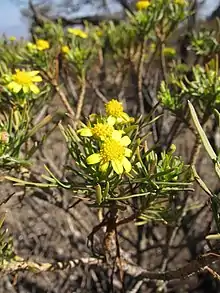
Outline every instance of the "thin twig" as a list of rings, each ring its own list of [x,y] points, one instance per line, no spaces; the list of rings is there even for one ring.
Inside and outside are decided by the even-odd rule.
[[[197,259],[192,261],[188,264],[183,267],[173,270],[162,272],[153,272],[146,270],[141,267],[127,261],[123,259],[120,260],[121,264],[121,269],[126,273],[139,280],[147,279],[152,280],[162,280],[166,281],[178,279],[184,279],[188,277],[197,272],[204,270],[212,271],[212,275],[218,277],[219,275],[208,267],[215,262],[220,260],[220,255],[210,252],[201,256]],[[18,259],[9,262],[5,262],[0,268],[0,272],[2,276],[20,271],[30,270],[37,273],[41,272],[61,270],[68,269],[75,269],[76,266],[82,264],[92,266],[101,266],[103,270],[110,267],[103,259],[93,258],[87,257],[89,258],[74,259],[66,262],[46,263],[39,263],[28,261],[18,257]]]
[[[145,54],[145,41],[143,41],[141,42],[140,53],[138,65],[137,71],[138,77],[138,96],[139,106],[140,114],[143,115],[144,113],[144,108],[143,91],[143,78],[142,80],[143,74],[143,69]]]
[[[56,85],[54,86],[56,91],[61,99],[61,100],[63,103],[66,109],[70,115],[73,120],[75,116],[75,114],[72,108],[69,103],[67,98],[63,91],[62,91],[58,85]]]
[[[74,125],[75,129],[77,125],[80,118],[84,102],[86,87],[86,80],[84,74],[81,78],[81,91],[80,93],[78,102],[76,112]]]
[[[56,80],[52,77],[50,73],[45,71],[46,70],[41,70],[41,73],[44,79],[51,83],[51,84],[54,88],[56,92],[59,96],[71,118],[73,119],[75,118],[75,114],[72,108],[69,103],[67,98],[65,94],[61,89],[58,84]]]

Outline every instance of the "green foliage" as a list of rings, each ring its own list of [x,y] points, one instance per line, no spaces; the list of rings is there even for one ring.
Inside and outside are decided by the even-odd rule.
[[[215,54],[219,52],[220,46],[219,48],[219,43],[217,39],[217,32],[215,31],[210,31],[204,28],[197,32],[193,32],[192,37],[191,43],[190,45],[190,49],[194,51],[198,56],[210,56],[211,54]]]
[[[9,261],[14,257],[13,246],[13,242],[11,237],[9,236],[8,235],[8,230],[4,228],[4,223],[5,217],[3,216],[1,216],[0,221],[0,268],[4,263],[5,261]]]

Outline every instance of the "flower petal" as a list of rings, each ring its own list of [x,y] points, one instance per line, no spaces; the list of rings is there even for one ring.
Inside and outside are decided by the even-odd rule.
[[[109,164],[109,162],[104,163],[100,164],[100,167],[99,168],[101,172],[105,173],[107,171]]]
[[[123,113],[121,117],[127,122],[131,121],[130,120],[130,118],[128,114],[124,112]]]
[[[120,139],[122,140],[120,140],[122,145],[124,146],[128,146],[131,142],[130,138],[127,136],[125,136]]]
[[[87,127],[81,129],[79,129],[78,132],[81,136],[89,137],[93,136],[91,129]]]
[[[125,157],[130,157],[132,154],[132,150],[128,148],[125,148]]]
[[[115,160],[113,161],[112,162],[112,166],[114,171],[118,174],[122,174],[123,172],[123,166],[121,161]]]
[[[90,155],[86,160],[88,164],[96,164],[100,162],[101,158],[100,154],[99,153],[95,153],[95,154]]]
[[[33,77],[34,76],[38,74],[40,72],[38,71],[32,71],[28,72],[29,75]]]
[[[8,86],[10,90],[11,90],[15,93],[17,93],[22,89],[22,85],[19,84],[15,82],[11,82]]]
[[[128,159],[124,157],[122,163],[124,168],[127,173],[129,173],[131,171],[132,167],[130,161]]]
[[[29,86],[31,91],[35,94],[38,94],[40,92],[39,88],[35,85],[34,84],[30,84],[30,86]]]
[[[107,122],[108,124],[113,126],[116,122],[116,118],[112,116],[110,116],[107,118]]]
[[[122,132],[121,131],[113,130],[112,134],[112,138],[116,140],[121,140],[122,134]]]
[[[23,84],[22,89],[24,93],[28,93],[29,92],[29,88],[28,85],[24,85]]]
[[[41,82],[42,81],[42,77],[38,75],[37,76],[33,76],[32,79],[33,82]]]
[[[13,90],[14,86],[16,86],[16,83],[13,81],[12,81],[7,85],[8,89]]]

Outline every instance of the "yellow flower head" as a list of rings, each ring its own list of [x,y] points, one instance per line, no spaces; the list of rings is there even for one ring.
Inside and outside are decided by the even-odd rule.
[[[130,143],[131,141],[129,137],[127,136],[122,137],[122,134],[119,132],[116,133],[118,134],[113,137],[115,138],[108,138],[102,143],[100,151],[101,152],[90,155],[87,159],[87,163],[90,164],[95,164],[100,163],[99,167],[100,171],[104,172],[108,169],[109,165],[111,165],[114,171],[118,174],[122,174],[124,170],[128,173],[131,171],[132,167],[130,161],[126,158],[131,156],[132,151],[128,148],[127,147]]]
[[[36,82],[41,82],[42,80],[41,76],[38,75],[39,71],[21,71],[20,69],[16,69],[15,71],[16,73],[12,75],[12,81],[7,85],[8,89],[15,93],[17,93],[21,91],[21,90],[25,93],[32,92],[36,94],[38,94],[40,91],[38,87],[33,83]]]
[[[174,3],[180,5],[185,5],[188,3],[184,0],[174,0]]]
[[[113,126],[106,124],[100,123],[96,123],[98,124],[95,124],[91,131],[92,131],[93,136],[95,136],[95,137],[103,139],[103,140],[107,138],[107,137],[111,137],[113,133],[114,129]]]
[[[123,108],[122,103],[121,103],[114,99],[113,99],[105,105],[106,114],[109,116],[120,117],[123,113]]]
[[[10,36],[9,39],[11,41],[16,41],[16,37],[14,36]]]
[[[68,32],[72,34],[81,38],[88,38],[88,34],[81,30],[82,29],[76,28],[68,28]]]
[[[61,51],[66,54],[69,53],[70,49],[67,45],[63,46],[62,45]]]
[[[115,136],[118,137],[118,134],[116,133],[120,132],[123,133],[123,131],[115,130],[113,126],[114,125],[112,125],[108,123],[99,123],[99,122],[90,127],[85,127],[81,129],[78,130],[78,132],[81,136],[88,137],[92,137],[92,136],[97,139],[99,139],[103,141],[107,139],[108,138],[114,138]]]
[[[99,37],[103,36],[103,32],[100,28],[99,30],[96,30],[96,35]]]
[[[105,104],[105,107],[106,113],[108,117],[108,122],[111,124],[115,124],[116,122],[121,123],[126,122],[130,122],[131,120],[131,119],[128,115],[128,114],[123,111],[123,104],[118,101],[114,99],[112,99],[112,100]]]
[[[169,47],[165,47],[163,50],[163,54],[166,56],[175,56],[176,55],[176,51],[175,48]]]
[[[136,4],[136,9],[138,10],[142,10],[147,9],[150,4],[150,1],[138,1]]]
[[[50,45],[48,41],[42,39],[38,39],[36,42],[36,48],[40,51],[42,51],[50,48]]]

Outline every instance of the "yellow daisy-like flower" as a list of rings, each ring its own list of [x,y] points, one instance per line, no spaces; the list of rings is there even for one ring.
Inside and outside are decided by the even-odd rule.
[[[107,138],[112,137],[115,131],[117,132],[112,125],[108,124],[101,123],[97,123],[92,127],[85,127],[79,130],[78,129],[78,134],[79,132],[81,136],[91,137],[93,136],[98,139],[104,140]]]
[[[117,122],[118,123],[122,123],[131,122],[132,120],[129,116],[128,114],[123,111],[123,104],[118,101],[114,99],[112,99],[112,100],[105,104],[105,108],[108,119],[107,118],[108,123],[113,125]]]
[[[90,164],[95,164],[99,163],[100,165],[99,164],[100,171],[104,172],[108,169],[109,165],[111,165],[114,171],[118,174],[122,174],[124,170],[128,173],[131,171],[132,167],[130,161],[126,157],[130,157],[132,153],[131,149],[127,148],[127,147],[131,142],[130,138],[127,136],[122,137],[122,134],[119,132],[116,133],[118,134],[113,137],[115,138],[108,138],[102,143],[100,151],[101,152],[90,155],[87,159],[87,163]]]
[[[50,45],[48,41],[42,39],[38,39],[36,42],[36,48],[40,51],[46,50],[50,48]]]
[[[150,4],[150,1],[138,1],[136,4],[136,9],[138,10],[142,10],[147,9]]]
[[[68,32],[72,34],[81,38],[88,38],[88,34],[81,30],[82,29],[76,28],[68,28]]]
[[[38,94],[40,91],[38,87],[33,83],[36,82],[41,82],[42,80],[41,76],[38,75],[39,71],[21,71],[20,69],[16,69],[15,71],[16,73],[12,75],[12,81],[7,85],[8,89],[15,93],[19,93],[22,89],[24,93],[32,92],[36,94]]]
[[[61,51],[66,54],[69,53],[70,49],[67,45],[63,46],[62,45]]]

